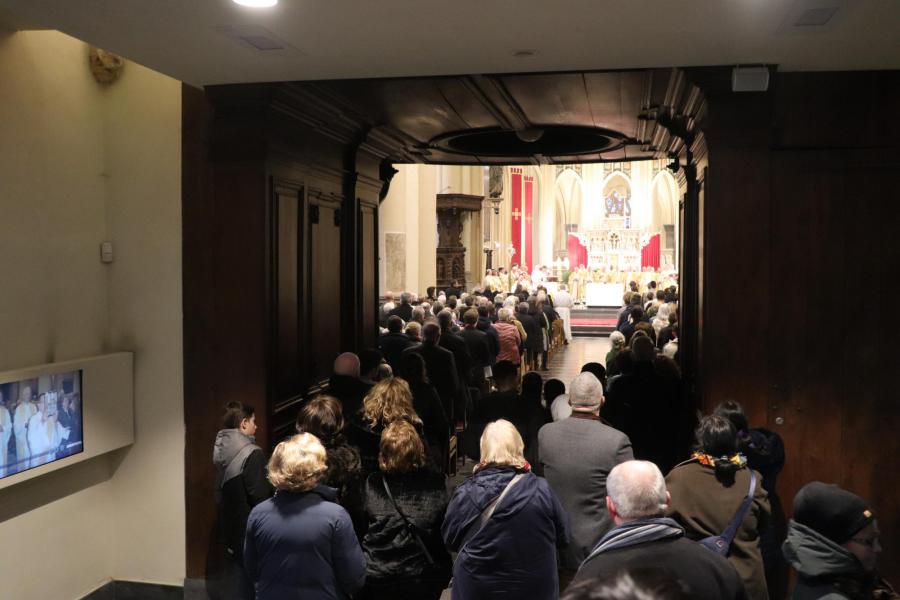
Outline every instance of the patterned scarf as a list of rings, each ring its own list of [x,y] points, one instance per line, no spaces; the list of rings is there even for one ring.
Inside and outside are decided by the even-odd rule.
[[[667,518],[647,518],[625,523],[611,530],[600,540],[586,559],[582,562],[582,566],[590,560],[599,555],[606,552],[647,542],[684,536],[684,529],[674,520]]]

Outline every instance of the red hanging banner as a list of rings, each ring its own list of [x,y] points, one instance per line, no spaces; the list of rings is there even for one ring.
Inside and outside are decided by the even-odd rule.
[[[524,179],[524,190],[525,194],[524,203],[525,207],[524,214],[525,223],[524,232],[525,256],[524,260],[528,267],[529,271],[533,271],[536,265],[533,262],[533,186],[534,178],[527,175]]]
[[[651,267],[655,270],[659,270],[660,262],[660,234],[656,234],[650,238],[647,245],[642,248],[641,253],[641,265],[642,269],[646,267]]]
[[[522,168],[510,168],[511,176],[511,242],[515,251],[510,260],[510,264],[522,263],[522,225],[523,221],[522,206]]]

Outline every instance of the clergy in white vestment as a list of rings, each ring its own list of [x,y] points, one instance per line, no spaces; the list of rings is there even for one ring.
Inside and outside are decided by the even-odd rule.
[[[30,419],[37,411],[37,407],[31,400],[32,391],[30,387],[26,386],[21,390],[19,402],[14,412],[14,419],[13,430],[15,437],[17,462],[20,465],[19,470],[27,468],[27,462],[30,457],[29,448],[27,438],[27,427]]]
[[[546,276],[543,267],[536,267],[532,273],[531,278],[532,284],[536,290],[536,288],[544,283],[546,279]]]
[[[0,477],[7,476],[8,448],[8,444],[13,431],[13,426],[12,417],[7,409],[1,391],[0,394]]]
[[[559,286],[559,291],[553,295],[553,304],[554,308],[562,320],[564,329],[565,343],[567,343],[572,339],[571,326],[571,310],[574,305],[574,301],[568,290],[567,285],[563,284]]]
[[[68,437],[69,432],[58,423],[57,418],[49,405],[45,394],[41,394],[38,403],[38,412],[29,419],[27,439],[31,455],[30,467],[35,467],[56,460],[56,450],[63,439]]]

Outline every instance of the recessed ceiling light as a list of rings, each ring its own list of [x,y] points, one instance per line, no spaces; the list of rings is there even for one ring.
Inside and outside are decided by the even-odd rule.
[[[516,58],[529,58],[533,57],[537,54],[537,50],[531,49],[521,49],[512,51],[512,56]]]
[[[248,7],[257,8],[262,8],[271,7],[277,5],[278,0],[233,0],[236,4]]]

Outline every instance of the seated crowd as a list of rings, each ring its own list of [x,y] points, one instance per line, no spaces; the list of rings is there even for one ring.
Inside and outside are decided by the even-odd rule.
[[[682,401],[677,364],[677,299],[662,291],[644,305],[629,295],[621,331],[614,332],[606,366],[592,361],[567,385],[556,378],[545,382],[535,368],[546,360],[547,342],[528,346],[527,339],[549,340],[552,301],[540,291],[531,298],[450,297],[415,307],[406,293],[388,310],[378,351],[339,355],[327,394],[310,399],[297,414],[297,434],[278,444],[268,462],[253,441],[255,426],[252,408],[229,403],[214,453],[232,568],[229,589],[237,598],[282,599],[558,599],[767,599],[773,575],[787,562],[798,574],[794,598],[899,598],[875,568],[880,547],[874,511],[860,497],[834,486],[812,481],[798,492],[783,548],[772,528],[776,478],[784,463],[784,447],[776,433],[751,426],[739,403],[726,400],[707,416]],[[461,452],[475,460],[473,473],[452,488],[447,475],[456,461],[449,451],[458,433]]]

